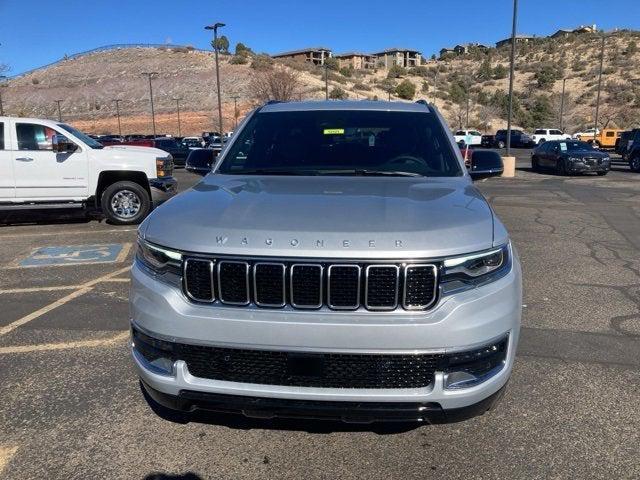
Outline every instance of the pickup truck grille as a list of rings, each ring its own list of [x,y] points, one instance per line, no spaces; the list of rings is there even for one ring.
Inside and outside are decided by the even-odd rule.
[[[438,268],[436,264],[413,263],[388,263],[380,264],[311,262],[307,263],[288,261],[233,260],[193,257],[185,260],[183,287],[188,298],[199,303],[221,303],[227,305],[244,306],[253,305],[266,308],[281,308],[287,306],[298,309],[317,309],[326,307],[332,310],[356,310],[360,308],[376,311],[390,311],[401,307],[407,310],[424,310],[436,303],[438,288]]]

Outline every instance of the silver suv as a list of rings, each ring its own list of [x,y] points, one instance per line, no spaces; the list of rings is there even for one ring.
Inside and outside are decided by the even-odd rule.
[[[147,398],[156,412],[188,412],[198,409],[242,413],[256,418],[293,417],[340,419],[347,422],[400,421],[454,421],[485,412],[501,397],[513,366],[521,318],[521,269],[505,228],[472,182],[453,138],[437,110],[426,102],[408,103],[330,101],[322,102],[270,103],[249,114],[204,180],[154,211],[139,228],[138,248],[132,271],[131,302],[132,354]]]

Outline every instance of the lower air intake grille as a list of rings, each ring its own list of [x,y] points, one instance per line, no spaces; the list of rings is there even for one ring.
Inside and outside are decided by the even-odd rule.
[[[421,388],[429,386],[433,381],[436,368],[443,355],[436,354],[392,355],[346,354],[307,354],[290,352],[232,349],[181,344],[176,344],[176,357],[185,361],[190,373],[196,377],[233,382],[273,385],[330,388],[372,388],[381,389],[404,388]]]

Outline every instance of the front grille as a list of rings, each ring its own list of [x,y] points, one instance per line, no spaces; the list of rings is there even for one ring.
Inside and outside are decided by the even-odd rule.
[[[434,264],[409,263],[367,264],[359,262],[341,263],[316,262],[312,263],[296,263],[292,261],[269,262],[257,260],[204,259],[199,256],[185,259],[183,286],[187,295],[192,301],[212,303],[217,301],[227,305],[244,306],[251,304],[267,308],[281,308],[289,305],[294,308],[315,309],[326,307],[333,310],[356,310],[360,308],[377,311],[390,311],[401,307],[407,310],[424,310],[432,306],[437,299],[438,287],[438,266]]]
[[[439,354],[389,355],[357,354],[340,354],[336,353],[314,354],[289,352],[235,349],[179,344],[174,344],[176,358],[186,361],[189,372],[196,377],[224,381],[271,385],[330,388],[374,388],[378,389],[421,388],[429,386],[433,381],[435,371],[443,356]]]

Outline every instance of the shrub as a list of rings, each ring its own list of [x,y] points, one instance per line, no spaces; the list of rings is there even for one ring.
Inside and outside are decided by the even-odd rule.
[[[337,87],[333,87],[329,94],[329,98],[332,99],[344,99],[348,98],[347,92],[342,89],[343,88]]]
[[[416,89],[415,85],[410,81],[405,79],[396,87],[395,92],[397,96],[403,99],[411,100],[415,97]]]
[[[501,64],[498,64],[493,70],[493,79],[502,79],[507,77],[508,73],[508,72],[505,66]]]
[[[269,56],[265,54],[256,55],[252,60],[250,67],[256,70],[268,70],[272,68],[274,63],[273,59]]]
[[[410,69],[409,72],[412,75],[418,76],[422,77],[427,78],[431,76],[430,69],[424,66],[417,66]]]
[[[254,53],[253,52],[249,47],[248,47],[242,43],[238,42],[235,47],[235,54],[237,55],[248,56]]]
[[[631,40],[628,44],[626,49],[625,52],[626,55],[632,55],[636,53],[638,49],[637,46],[636,42],[633,40]]]
[[[41,82],[40,81],[39,79],[34,77],[31,81],[33,85],[37,85]]]
[[[233,56],[232,57],[229,62],[231,64],[247,64],[249,60],[248,60],[247,56],[241,55],[237,55],[237,54]]]
[[[537,82],[537,86],[541,88],[547,88],[552,86],[561,76],[558,68],[550,65],[544,65],[534,74],[534,78]]]
[[[362,82],[356,82],[358,83],[354,83],[353,88],[357,90],[371,91],[371,87],[368,85]]]
[[[406,69],[398,65],[393,65],[389,70],[387,74],[387,78],[393,79],[394,78],[399,78],[405,75],[406,73]]]
[[[351,77],[353,73],[353,68],[351,67],[343,67],[339,69],[339,73],[345,77]]]

